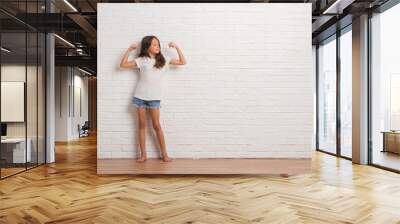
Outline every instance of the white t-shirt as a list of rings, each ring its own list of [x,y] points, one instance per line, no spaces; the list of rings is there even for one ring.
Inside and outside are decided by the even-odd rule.
[[[165,74],[166,69],[169,68],[169,63],[171,59],[170,57],[164,55],[166,62],[164,66],[159,69],[154,66],[155,62],[155,58],[143,57],[138,57],[134,59],[139,69],[140,76],[136,87],[134,96],[143,100],[162,100],[162,85]]]

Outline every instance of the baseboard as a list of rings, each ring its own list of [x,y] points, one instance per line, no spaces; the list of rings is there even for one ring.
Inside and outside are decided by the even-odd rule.
[[[149,159],[145,162],[139,163],[134,159],[97,159],[97,173],[100,174],[296,174],[307,173],[311,171],[311,159],[283,159],[267,158],[245,159],[230,159],[232,158],[222,159],[175,159],[171,162],[164,162],[158,159]]]

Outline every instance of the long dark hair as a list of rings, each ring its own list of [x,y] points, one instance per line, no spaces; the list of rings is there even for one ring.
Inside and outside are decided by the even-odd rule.
[[[148,52],[149,47],[150,48],[152,40],[155,38],[158,42],[160,50],[158,54],[155,55],[155,62],[156,60],[154,67],[158,68],[162,68],[165,65],[166,61],[164,57],[161,52],[161,48],[159,39],[156,36],[150,35],[142,38],[140,52],[138,57],[146,57],[151,58]]]

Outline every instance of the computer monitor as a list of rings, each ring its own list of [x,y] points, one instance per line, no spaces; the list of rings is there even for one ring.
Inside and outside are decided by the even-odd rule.
[[[7,136],[7,124],[5,123],[1,123],[1,134],[2,138],[3,136]]]

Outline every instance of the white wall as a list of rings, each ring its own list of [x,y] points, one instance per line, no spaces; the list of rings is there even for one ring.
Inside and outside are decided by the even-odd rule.
[[[78,124],[83,125],[88,119],[88,77],[82,75],[84,74],[75,68],[69,67],[56,67],[55,87],[55,141],[67,141],[79,138],[77,128]],[[79,104],[76,100],[77,88],[81,88],[81,96],[82,114],[80,114],[78,108],[74,107],[74,103]]]
[[[79,133],[77,128],[78,124],[83,125],[85,121],[88,121],[88,77],[86,76],[82,76],[80,71],[77,75],[76,71],[75,70],[74,81],[74,91],[75,96],[73,96],[75,101],[74,102],[74,106],[72,109],[71,107],[73,113],[74,110],[76,111],[72,114],[71,125],[72,128],[71,131],[72,138],[79,138]],[[80,113],[79,107],[81,107],[81,111]],[[81,102],[79,104],[79,99]],[[80,93],[77,92],[80,90]],[[80,95],[80,100],[79,97],[79,93]]]
[[[55,70],[55,127],[55,141],[67,141],[68,139],[68,109],[69,104],[68,101],[68,86],[70,82],[68,72],[68,67],[56,67]]]
[[[160,38],[163,53],[177,58],[176,52],[172,49],[166,49],[168,42],[174,41],[182,48],[188,62],[185,66],[172,68],[168,73],[164,83],[165,89],[161,112],[161,122],[166,138],[167,148],[171,157],[192,158],[214,158],[218,157],[235,158],[309,158],[312,150],[313,124],[313,91],[314,87],[312,67],[311,24],[311,4],[266,4],[260,3],[200,4],[156,4],[152,3],[122,4],[98,3],[98,158],[132,158],[136,156],[137,148],[137,116],[131,102],[137,80],[138,72],[133,70],[124,70],[118,68],[123,53],[131,43],[141,40],[142,36],[154,34]],[[158,157],[158,148],[148,116],[147,143],[148,157]]]
[[[37,135],[37,116],[36,112],[37,108],[37,97],[36,93],[37,91],[36,87],[37,83],[36,76],[36,66],[29,66],[14,64],[7,64],[2,66],[1,76],[1,81],[6,82],[26,82],[26,75],[28,79],[27,96],[27,124],[24,122],[7,122],[7,133],[8,137],[25,137],[25,126],[28,125],[28,137],[32,137]],[[7,108],[0,108],[3,110],[7,110]],[[39,136],[39,138],[43,138],[43,136]],[[6,95],[1,97],[7,97]],[[43,105],[39,105],[40,108]],[[39,70],[40,75],[41,70]],[[21,109],[24,110],[24,108]]]

